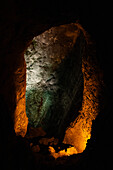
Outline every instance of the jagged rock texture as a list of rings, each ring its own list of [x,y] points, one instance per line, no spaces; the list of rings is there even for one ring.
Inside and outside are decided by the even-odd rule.
[[[35,127],[42,126],[47,133],[54,136],[61,136],[64,134],[65,130],[69,124],[78,114],[78,110],[82,103],[83,79],[81,65],[84,50],[83,50],[85,42],[82,31],[77,27],[77,24],[67,24],[52,28],[40,35],[34,38],[31,44],[28,48],[25,54],[25,58],[27,67],[27,75],[26,98],[26,109],[29,120],[29,125]]]

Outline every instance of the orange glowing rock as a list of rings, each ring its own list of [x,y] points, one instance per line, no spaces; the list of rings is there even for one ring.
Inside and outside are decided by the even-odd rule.
[[[96,65],[96,61],[93,61],[95,58],[93,51],[91,51],[91,56],[83,56],[82,61],[82,70],[84,81],[83,99],[82,103],[82,107],[80,111],[78,112],[80,113],[79,115],[74,122],[71,123],[69,128],[66,130],[64,139],[63,143],[72,145],[73,147],[67,149],[67,151],[63,150],[58,152],[57,154],[54,149],[55,148],[49,147],[49,150],[54,158],[62,157],[67,155],[67,156],[79,153],[82,153],[85,149],[87,145],[87,141],[91,138],[91,135],[92,121],[95,120],[95,119],[98,114],[98,98],[100,87],[100,82],[99,78],[98,69]],[[82,27],[78,24],[76,25],[80,28],[84,35],[87,45],[88,50],[90,50],[92,43],[90,42],[87,34]],[[93,56],[93,60],[92,59]]]
[[[24,137],[27,131],[28,119],[26,115],[25,102],[25,98],[21,99],[18,103],[16,107],[15,114],[15,122],[14,127],[16,135],[22,135],[20,136]]]
[[[82,70],[84,81],[83,100],[82,104],[82,108],[79,115],[76,119],[70,126],[66,131],[64,139],[64,143],[73,145],[76,149],[78,153],[82,153],[85,149],[87,144],[87,140],[91,138],[91,135],[92,121],[95,120],[95,119],[98,114],[98,103],[99,85],[99,81],[98,76],[96,72],[97,70],[96,65],[93,64],[91,60],[92,60],[91,57],[93,56],[88,57],[88,55],[86,59],[85,56],[82,60]],[[87,44],[88,42],[88,37],[87,39]]]
[[[52,156],[56,159],[59,157],[68,156],[75,154],[77,154],[77,152],[76,148],[72,147],[68,148],[66,152],[65,149],[60,151],[57,153],[53,147],[49,146],[49,151],[50,151]]]
[[[26,66],[25,61],[21,63],[20,67],[19,67],[15,73],[15,80],[16,96],[16,107],[14,115],[14,128],[16,135],[21,135],[23,137],[25,136],[27,131],[28,119],[26,113],[26,102],[25,98],[26,84]],[[22,63],[23,63],[25,64],[22,65]],[[24,61],[24,58],[23,59]]]

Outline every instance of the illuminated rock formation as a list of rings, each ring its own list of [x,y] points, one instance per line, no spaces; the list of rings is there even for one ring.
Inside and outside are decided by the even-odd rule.
[[[70,24],[53,28],[45,32],[41,35],[35,38],[34,39],[31,45],[26,52],[25,56],[27,65],[27,91],[26,89],[27,112],[29,119],[31,125],[35,127],[38,126],[42,126],[46,132],[52,136],[58,137],[61,141],[63,137],[63,144],[69,144],[74,147],[67,148],[68,151],[62,150],[56,153],[54,149],[50,145],[49,150],[55,158],[66,156],[83,152],[86,147],[88,139],[90,139],[91,135],[92,122],[98,114],[98,96],[100,88],[99,83],[98,66],[96,65],[95,54],[95,50],[87,34],[83,28],[78,24]]]
[[[17,70],[15,72],[15,78],[14,76],[15,80],[16,94],[16,107],[14,115],[14,127],[16,135],[20,135],[24,137],[27,131],[28,121],[28,119],[26,115],[26,101],[25,97],[26,87],[26,65],[23,57],[22,55],[23,61],[23,66],[21,62],[20,66],[19,64]]]
[[[112,9],[108,7],[110,7],[110,3],[102,2],[102,4],[89,2],[84,1],[76,1],[76,3],[71,1],[52,1],[51,5],[48,1],[41,1],[41,6],[37,0],[29,1],[30,2],[21,0],[17,1],[13,0],[6,0],[1,2],[0,17],[0,25],[1,23],[0,32],[0,134],[1,138],[0,143],[1,153],[3,160],[1,162],[4,169],[7,169],[7,167],[12,170],[19,169],[42,169],[42,165],[45,169],[56,169],[55,165],[60,169],[92,169],[92,167],[95,169],[108,169],[109,162],[111,168],[112,157],[109,156],[112,148],[112,128],[113,130],[112,115],[113,110],[112,103],[113,86],[112,65],[112,45],[111,41],[113,33],[112,25]],[[22,91],[19,87],[19,84],[15,81],[19,82],[18,76],[14,75],[18,73],[20,66],[18,68],[18,63],[20,63],[24,66],[23,61],[19,62],[21,55],[25,50],[27,45],[35,36],[39,35],[50,28],[56,26],[67,23],[76,22],[77,20],[81,23],[83,27],[91,36],[94,40],[96,44],[96,50],[97,54],[96,57],[103,71],[104,75],[104,81],[105,85],[103,89],[102,98],[99,102],[100,108],[99,115],[93,123],[93,135],[92,142],[95,138],[96,143],[92,150],[90,150],[90,145],[83,154],[79,154],[65,159],[68,160],[67,164],[60,159],[61,165],[59,168],[57,160],[56,163],[47,158],[46,160],[51,162],[54,164],[52,168],[48,162],[40,161],[36,164],[36,168],[33,168],[33,165],[29,166],[31,161],[30,159],[31,155],[29,156],[24,142],[25,138],[16,137],[14,132],[13,134],[14,126],[18,136],[19,135],[25,136],[27,125],[27,118],[25,114],[25,107],[22,102],[23,101],[25,105],[25,98],[19,102],[18,96],[22,97],[21,96],[21,91],[25,96],[25,83],[22,83]],[[54,149],[52,149],[52,153],[55,153],[55,157],[59,157],[59,154],[56,154]],[[79,162],[78,160],[79,155],[83,155]],[[63,152],[64,156],[65,155],[69,154],[64,151]],[[74,113],[74,108],[72,108],[72,113]],[[84,108],[84,104],[82,104],[82,108]],[[18,112],[20,108],[22,112]],[[72,127],[73,129],[75,124],[74,123]],[[21,117],[23,122],[21,124]],[[83,114],[82,110],[81,112],[82,116]],[[98,164],[94,163],[98,161]],[[97,93],[95,96],[98,97]],[[39,160],[41,160],[42,156]],[[20,114],[23,113],[24,115]]]
[[[34,38],[30,46],[27,50],[25,54],[25,58],[27,66],[27,75],[26,98],[26,108],[30,126],[35,126],[33,127],[42,126],[47,133],[49,135],[57,137],[62,138],[65,132],[65,129],[69,126],[70,122],[76,118],[78,114],[78,109],[80,108],[82,101],[83,84],[82,69],[82,62],[81,64],[83,53],[83,47],[85,44],[83,34],[78,27],[77,24],[68,24],[66,25],[62,25],[58,27],[54,27],[50,29],[42,34]],[[74,116],[72,111],[72,110],[74,111]]]
[[[100,90],[100,84],[101,78],[98,71],[100,71],[99,70],[95,57],[95,50],[93,46],[93,43],[91,43],[89,38],[85,31],[84,30],[80,25],[78,25],[81,30],[82,30],[84,34],[84,38],[86,39],[86,50],[83,56],[82,57],[82,70],[84,81],[83,93],[83,97],[82,106],[79,112],[80,113],[75,120],[75,121],[70,124],[70,127],[68,127],[65,133],[64,139],[63,143],[72,145],[73,147],[68,148],[67,151],[65,149],[60,151],[57,154],[53,147],[50,146],[49,149],[52,155],[56,158],[64,156],[68,156],[73,154],[82,153],[86,148],[88,139],[90,139],[91,138],[92,122],[96,117],[98,114],[98,110],[99,104],[98,102]]]
[[[92,122],[96,117],[98,114],[98,104],[99,87],[100,86],[98,76],[96,72],[98,68],[95,68],[98,66],[94,65],[97,63],[92,63],[91,60],[92,60],[91,57],[93,56],[87,56],[85,59],[85,56],[82,60],[82,69],[84,80],[84,87],[83,96],[82,107],[79,115],[71,125],[66,131],[66,134],[64,138],[64,143],[68,143],[72,145],[76,148],[78,154],[84,151],[86,147],[87,143],[87,140],[91,138]],[[95,62],[94,60],[93,62]]]

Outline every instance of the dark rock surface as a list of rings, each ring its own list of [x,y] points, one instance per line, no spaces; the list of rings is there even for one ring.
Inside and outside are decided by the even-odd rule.
[[[0,125],[0,136],[1,148],[4,161],[1,161],[1,167],[5,169],[9,168],[13,170],[28,169],[40,169],[44,167],[50,169],[50,164],[46,165],[43,164],[45,160],[40,164],[41,156],[38,157],[40,161],[37,161],[36,168],[29,166],[30,159],[26,156],[28,155],[27,149],[25,142],[25,138],[21,139],[15,137],[13,126],[14,128],[14,115],[16,104],[16,97],[15,78],[14,74],[17,69],[17,64],[18,62],[23,64],[24,55],[21,59],[21,55],[27,47],[32,38],[47,30],[53,26],[68,23],[75,22],[75,20],[79,20],[82,25],[85,29],[92,37],[96,43],[97,59],[101,68],[103,72],[105,85],[103,88],[103,95],[100,99],[100,110],[99,115],[97,120],[96,118],[93,128],[91,145],[93,149],[90,151],[90,147],[86,149],[85,153],[82,154],[82,158],[78,156],[75,156],[61,160],[59,165],[56,160],[56,164],[52,159],[47,157],[46,161],[49,161],[53,163],[52,169],[93,169],[110,169],[112,166],[112,133],[113,125],[112,120],[113,116],[113,109],[112,105],[113,101],[112,93],[113,95],[112,56],[112,41],[113,37],[112,18],[112,5],[107,2],[98,3],[90,1],[76,1],[76,5],[71,1],[66,1],[65,3],[60,1],[52,1],[51,6],[48,1],[42,1],[41,6],[39,1],[33,0],[34,1],[22,0],[18,1],[14,0],[5,0],[1,2],[0,9],[0,78],[0,94],[1,98],[0,105],[0,114],[1,118]],[[16,148],[21,148],[17,153]],[[95,143],[93,139],[97,140]],[[11,140],[7,140],[8,137]],[[32,155],[29,153],[30,157]]]

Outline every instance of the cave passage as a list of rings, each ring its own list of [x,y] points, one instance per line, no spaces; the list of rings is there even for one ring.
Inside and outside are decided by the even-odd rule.
[[[62,25],[52,28],[46,31],[40,35],[34,38],[32,42],[25,52],[26,70],[27,74],[26,85],[26,111],[29,122],[28,127],[32,129],[41,129],[44,134],[38,136],[47,136],[40,139],[40,143],[47,143],[50,152],[53,157],[56,158],[63,156],[68,156],[73,154],[82,153],[85,149],[87,144],[87,140],[91,138],[91,134],[92,120],[94,120],[98,114],[98,103],[99,85],[99,81],[97,73],[97,69],[95,57],[95,53],[92,51],[90,53],[90,47],[92,49],[92,43],[90,42],[88,34],[85,31],[78,23],[71,23],[73,24]],[[58,143],[62,143],[65,145],[69,145],[67,149],[60,150],[56,152],[55,147]]]

